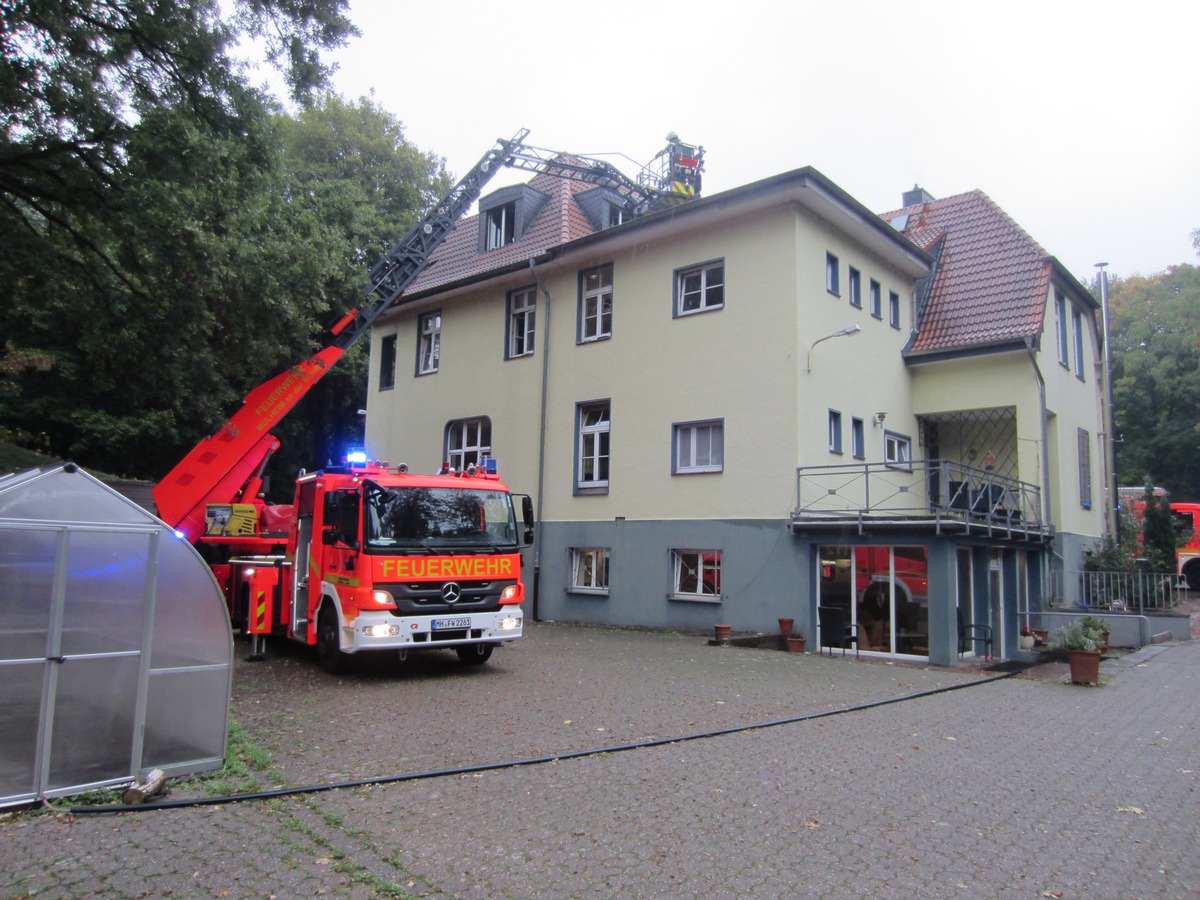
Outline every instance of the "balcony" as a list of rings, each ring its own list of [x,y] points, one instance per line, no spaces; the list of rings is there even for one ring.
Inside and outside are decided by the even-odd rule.
[[[861,534],[878,527],[922,529],[938,534],[965,534],[1009,540],[1046,542],[1052,538],[1052,528],[1042,520],[1040,491],[1037,485],[1000,475],[992,470],[941,460],[929,460],[903,464],[869,463],[847,465],[801,467],[797,469],[797,504],[790,517],[793,531],[854,527]]]

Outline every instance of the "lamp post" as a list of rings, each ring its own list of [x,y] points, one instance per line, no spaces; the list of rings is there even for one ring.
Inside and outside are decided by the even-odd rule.
[[[1121,541],[1115,453],[1114,418],[1114,395],[1111,375],[1112,365],[1112,354],[1109,317],[1107,262],[1101,262],[1094,265],[1099,269],[1099,276],[1102,312],[1103,346],[1103,366],[1105,386],[1105,444],[1106,492],[1108,496],[1108,509],[1109,519],[1106,524],[1110,532],[1114,544],[1119,546]]]
[[[847,336],[851,336],[857,334],[862,330],[860,325],[856,323],[838,330],[815,340],[810,346],[807,353],[805,372],[807,373],[811,372],[811,358],[812,352],[816,345],[824,341],[834,338]]]

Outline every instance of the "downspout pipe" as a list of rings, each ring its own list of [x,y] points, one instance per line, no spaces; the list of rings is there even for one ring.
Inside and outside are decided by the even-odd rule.
[[[533,567],[533,587],[531,607],[531,620],[535,622],[539,621],[540,561],[543,540],[542,535],[543,507],[546,450],[547,416],[547,392],[549,367],[551,295],[537,272],[534,259],[530,257],[529,264],[530,272],[545,299],[544,322],[540,330],[543,334],[541,394],[540,401],[540,421],[539,426],[536,519],[535,525],[536,531]]]
[[[1048,439],[1048,417],[1046,397],[1046,384],[1038,362],[1031,338],[1025,337],[1025,345],[1030,357],[1034,374],[1038,384],[1041,441],[1042,495],[1042,514],[1045,524],[1052,527],[1050,498],[1050,473]]]

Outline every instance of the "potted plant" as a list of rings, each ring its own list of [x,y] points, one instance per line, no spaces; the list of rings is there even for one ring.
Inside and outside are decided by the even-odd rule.
[[[1057,630],[1058,643],[1067,651],[1072,683],[1079,684],[1099,684],[1099,666],[1102,653],[1098,648],[1099,633],[1084,625],[1079,620]]]
[[[1032,629],[1027,625],[1021,627],[1019,637],[1019,646],[1021,650],[1032,650],[1036,642],[1036,637]]]
[[[1111,625],[1103,619],[1089,615],[1084,615],[1078,621],[1083,627],[1094,631],[1100,636],[1098,641],[1097,648],[1102,652],[1107,651]]]

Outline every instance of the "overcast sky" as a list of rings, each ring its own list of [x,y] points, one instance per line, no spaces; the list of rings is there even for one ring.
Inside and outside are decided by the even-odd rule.
[[[407,137],[421,149],[443,156],[456,177],[469,169],[496,140],[528,127],[532,146],[602,156],[632,176],[664,146],[668,131],[706,148],[705,196],[810,164],[877,213],[899,207],[901,192],[918,183],[937,198],[981,188],[1077,277],[1091,280],[1096,262],[1108,261],[1111,276],[1149,275],[1181,262],[1200,264],[1190,236],[1200,225],[1199,3],[1023,0],[1002,4],[957,2],[761,2],[757,0],[567,3],[400,2],[396,0],[351,0],[351,17],[363,34],[337,56],[336,90],[352,100],[374,90],[377,101],[405,124]],[[498,177],[487,189],[530,177],[515,173]]]

